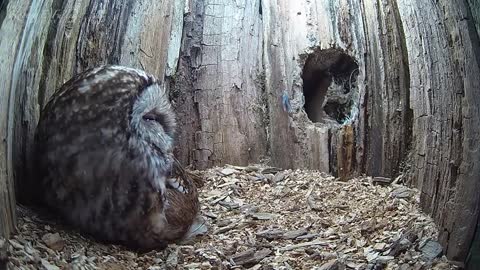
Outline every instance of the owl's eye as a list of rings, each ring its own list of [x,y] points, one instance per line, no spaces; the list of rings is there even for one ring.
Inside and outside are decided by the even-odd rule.
[[[158,123],[162,125],[164,125],[165,124],[164,117],[163,115],[152,111],[144,115],[143,118],[146,121],[153,121]]]
[[[169,119],[168,115],[159,112],[155,110],[153,110],[143,115],[143,120],[147,122],[153,127],[159,128],[160,127],[162,128],[164,132],[166,132],[170,135],[172,135],[175,131],[175,124],[174,120],[170,119]]]
[[[148,113],[144,115],[143,118],[144,120],[149,121],[158,121],[157,116],[155,114],[151,113]]]

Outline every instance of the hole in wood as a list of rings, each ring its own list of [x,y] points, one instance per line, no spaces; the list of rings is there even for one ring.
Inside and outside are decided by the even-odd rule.
[[[352,99],[352,94],[356,88],[358,72],[358,66],[354,59],[340,49],[331,48],[322,50],[319,49],[308,55],[302,72],[303,86],[303,91],[305,99],[304,109],[309,119],[313,122],[317,122],[324,123],[330,121],[335,121],[341,124],[350,119],[353,102]]]

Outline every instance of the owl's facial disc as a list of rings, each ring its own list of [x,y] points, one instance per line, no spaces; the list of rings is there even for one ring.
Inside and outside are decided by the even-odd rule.
[[[149,142],[153,149],[162,154],[166,153],[164,149],[166,145],[169,145],[165,141],[167,133],[165,129],[165,122],[162,115],[150,112],[142,116],[143,124],[148,131],[152,132],[151,136],[144,137]]]
[[[168,114],[157,111],[159,110],[154,109],[150,111],[143,115],[143,120],[149,122],[159,124],[166,133],[172,135],[175,133],[175,129],[174,131],[175,126],[173,125],[172,124],[172,120],[169,116]]]
[[[176,124],[174,115],[168,99],[168,96],[160,85],[156,84],[153,84],[146,87],[142,92],[133,106],[132,117],[132,126],[142,141],[149,145],[150,149],[158,153],[163,154],[170,152],[172,150],[174,133]]]

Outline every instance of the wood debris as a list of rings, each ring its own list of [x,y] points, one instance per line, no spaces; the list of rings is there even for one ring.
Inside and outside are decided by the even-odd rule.
[[[280,249],[280,251],[288,251],[300,248],[301,248],[320,245],[327,246],[328,246],[328,243],[324,241],[320,240],[316,240],[314,241],[301,243],[293,245],[289,245]]]
[[[387,184],[391,179],[358,178],[347,181],[338,181],[332,176],[314,171],[298,170],[282,170],[278,168],[253,165],[245,167],[228,165],[223,167],[193,172],[204,185],[199,191],[202,204],[202,212],[208,226],[208,232],[191,240],[171,245],[164,250],[139,253],[128,250],[120,246],[103,244],[76,232],[58,221],[23,207],[18,207],[18,233],[9,241],[0,240],[0,267],[4,261],[1,248],[8,250],[8,265],[13,269],[233,269],[347,269],[458,269],[444,257],[437,241],[438,232],[431,218],[420,211],[417,191],[400,185],[396,182]]]
[[[345,268],[339,261],[335,259],[336,260],[332,260],[322,265],[319,269],[320,270],[336,270],[345,269]]]
[[[422,253],[423,256],[428,259],[431,260],[438,257],[442,254],[443,249],[441,245],[438,242],[431,239],[428,239],[425,243],[421,245],[420,249]]]
[[[272,253],[273,252],[269,249],[265,248],[258,251],[255,250],[255,248],[252,248],[234,255],[232,258],[233,262],[238,265],[243,265],[247,267],[252,266],[258,263],[264,258]]]
[[[388,185],[392,183],[392,179],[391,178],[381,177],[375,177],[373,178],[373,182],[374,184],[383,185]]]
[[[47,246],[52,249],[58,251],[62,250],[65,244],[64,240],[60,237],[59,233],[53,233],[55,234],[50,233],[46,233],[42,238],[42,239]]]

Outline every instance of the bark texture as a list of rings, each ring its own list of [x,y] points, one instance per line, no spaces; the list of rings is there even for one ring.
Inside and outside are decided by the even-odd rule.
[[[480,191],[480,153],[478,149],[480,134],[479,130],[480,118],[479,106],[480,82],[479,78],[480,50],[478,38],[471,19],[466,2],[458,1],[418,2],[398,1],[399,10],[404,23],[405,33],[410,71],[411,106],[413,110],[413,138],[410,164],[412,166],[409,177],[411,184],[417,186],[421,191],[421,203],[423,208],[432,215],[442,229],[441,236],[448,257],[455,260],[464,260],[473,237],[479,212]]]
[[[258,85],[262,83],[262,58],[261,19],[258,15],[260,1],[226,1],[222,3],[218,1],[187,1],[181,56],[178,72],[173,79],[173,94],[182,128],[179,133],[180,146],[177,152],[181,160],[198,168],[205,168],[221,164],[245,164],[249,162],[257,162],[266,155],[266,127],[264,117],[267,105],[263,101],[263,88]]]
[[[29,8],[29,3],[23,2],[16,5],[8,5],[8,1],[0,5],[0,21],[1,25],[0,32],[0,63],[2,70],[0,73],[0,81],[2,85],[0,89],[0,238],[8,238],[15,228],[15,202],[14,179],[13,156],[14,118],[15,102],[17,86],[17,81],[11,78],[15,70],[12,64],[15,58],[11,53],[16,51],[20,42],[25,35],[21,21],[25,19]]]
[[[468,0],[469,7],[467,11],[465,12],[470,13],[468,17],[465,17],[473,20],[477,33],[480,37],[480,2],[475,0]]]
[[[7,86],[0,91],[0,201],[8,207],[0,207],[0,220],[5,232],[12,231],[13,181],[15,178],[20,199],[28,199],[28,169],[32,139],[39,112],[55,89],[77,72],[102,63],[120,64],[141,68],[162,78],[172,97],[180,125],[176,152],[181,161],[199,169],[227,163],[241,165],[259,162],[285,168],[308,168],[331,172],[343,180],[361,173],[392,178],[404,172],[408,183],[422,190],[422,205],[435,219],[442,229],[442,240],[450,259],[464,260],[473,237],[479,211],[480,167],[479,135],[480,129],[479,30],[478,4],[471,0],[413,1],[409,0],[341,1],[213,0],[162,1],[92,0],[29,0],[7,2],[0,13],[0,58],[3,69],[0,75],[0,84]],[[307,115],[304,108],[306,102],[315,115]],[[319,95],[306,95],[307,91],[324,91]],[[323,103],[313,107],[310,97]]]

